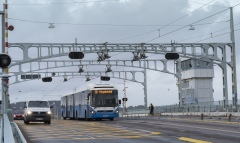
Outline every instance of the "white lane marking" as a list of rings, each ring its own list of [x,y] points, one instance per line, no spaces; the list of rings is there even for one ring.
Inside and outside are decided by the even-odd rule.
[[[140,131],[150,133],[151,133],[151,131],[139,129],[135,129],[133,130]]]
[[[74,132],[78,132],[75,130],[71,130],[70,128],[70,131]]]
[[[172,127],[177,126],[185,127],[194,128],[202,129],[211,130],[218,131],[227,132],[236,133],[240,134],[240,132],[231,131],[227,130],[217,129],[202,127],[192,126],[184,125],[172,124],[162,123],[158,123],[160,126],[162,124],[167,125],[171,125],[173,126]],[[154,122],[150,122],[148,123],[152,123]],[[170,127],[171,127],[171,126],[168,126]]]
[[[92,139],[96,139],[93,137],[88,135],[84,135]]]

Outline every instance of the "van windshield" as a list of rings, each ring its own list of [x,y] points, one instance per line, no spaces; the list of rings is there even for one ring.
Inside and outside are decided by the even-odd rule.
[[[45,108],[49,108],[49,105],[47,101],[29,101],[28,106],[29,107],[34,107]]]

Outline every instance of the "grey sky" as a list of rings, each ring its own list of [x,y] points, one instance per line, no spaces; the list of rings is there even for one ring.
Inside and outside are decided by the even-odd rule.
[[[9,33],[9,43],[74,43],[76,37],[79,43],[102,43],[106,42],[123,43],[144,43],[159,36],[157,29],[179,18],[211,1],[212,0],[193,1],[189,0],[126,0],[102,2],[64,4],[47,4],[51,3],[87,2],[79,0],[24,0],[9,0],[9,25],[14,25],[15,29]],[[196,42],[202,39],[211,38],[203,41],[203,43],[226,42],[230,42],[230,35],[227,34],[213,38],[218,35],[229,31],[229,29],[217,32],[213,32],[228,27],[229,27],[229,10],[197,23],[206,25],[196,25],[194,31],[188,30],[188,27],[151,41],[153,43],[169,43],[173,40],[185,43]],[[10,90],[11,102],[39,97],[48,97],[48,99],[57,99],[61,95],[74,90],[84,88],[87,84],[84,78],[77,77],[73,78],[64,84],[62,76],[61,78],[54,78],[53,83],[43,83],[39,80],[26,82],[16,85],[10,86]],[[176,79],[171,75],[166,74],[153,71],[147,71],[148,85],[148,101],[156,105],[174,104],[178,102]],[[168,26],[160,31],[161,36],[185,25],[189,25],[197,21],[235,5],[239,3],[239,0],[215,0],[210,5],[206,6],[178,21],[171,25],[182,25],[180,26]],[[127,95],[129,99],[127,105],[138,105],[143,104],[143,86],[137,83],[127,82]],[[214,91],[214,100],[222,100],[222,74],[220,68],[215,66]],[[123,81],[114,79],[110,82],[118,86],[121,99],[123,96]],[[237,24],[240,22],[239,18],[240,14],[240,6],[234,7],[234,23]],[[18,49],[10,49],[9,52],[13,59],[17,59],[20,57]],[[240,43],[239,38],[240,34],[238,30],[235,33],[237,55],[238,55]],[[131,59],[131,55],[121,54],[110,59]],[[153,30],[157,31],[133,38],[123,39],[125,38],[144,33]],[[86,55],[86,59],[97,59],[97,54]],[[55,23],[55,29],[48,29],[48,23]],[[183,40],[206,34],[208,35],[198,38],[183,41]],[[153,59],[160,59],[164,57],[157,55],[148,58]],[[89,82],[90,83],[99,82],[99,78]],[[235,26],[235,30],[240,29],[240,24]],[[90,67],[89,70],[96,70],[96,67]],[[115,70],[124,70],[121,66]],[[229,91],[229,99],[231,99],[231,91]],[[59,70],[67,71],[66,67]],[[76,66],[70,69],[78,70]],[[239,71],[239,62],[236,70]],[[238,74],[238,81],[240,81],[240,75]],[[13,5],[15,4],[27,4],[25,5]],[[73,25],[75,24],[87,24],[85,25]],[[110,53],[111,56],[117,53]],[[39,4],[37,5],[27,5],[29,4]],[[236,60],[239,61],[239,55]],[[101,70],[106,69],[103,66]],[[230,70],[228,78],[230,79]],[[232,83],[229,81],[229,87]],[[104,26],[100,24],[108,24]],[[30,54],[34,55],[34,51]]]

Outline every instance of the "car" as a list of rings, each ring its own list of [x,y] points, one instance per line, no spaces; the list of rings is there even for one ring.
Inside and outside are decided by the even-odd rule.
[[[29,124],[29,122],[44,122],[46,124],[51,124],[51,112],[50,108],[52,108],[52,106],[50,106],[48,101],[37,100],[35,101],[27,101],[25,106],[24,109],[25,107],[24,116],[24,122],[25,124]]]
[[[20,119],[18,120],[23,120],[24,118],[24,110],[15,110],[13,113],[13,119],[15,120]]]

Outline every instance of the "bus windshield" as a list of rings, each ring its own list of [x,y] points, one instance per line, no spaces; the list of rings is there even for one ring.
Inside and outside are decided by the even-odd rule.
[[[113,90],[107,90],[107,92],[103,91],[105,90],[101,90],[98,92],[93,91],[92,97],[92,101],[91,103],[93,104],[90,104],[94,107],[114,107],[118,106],[118,97],[117,90],[111,91]]]

